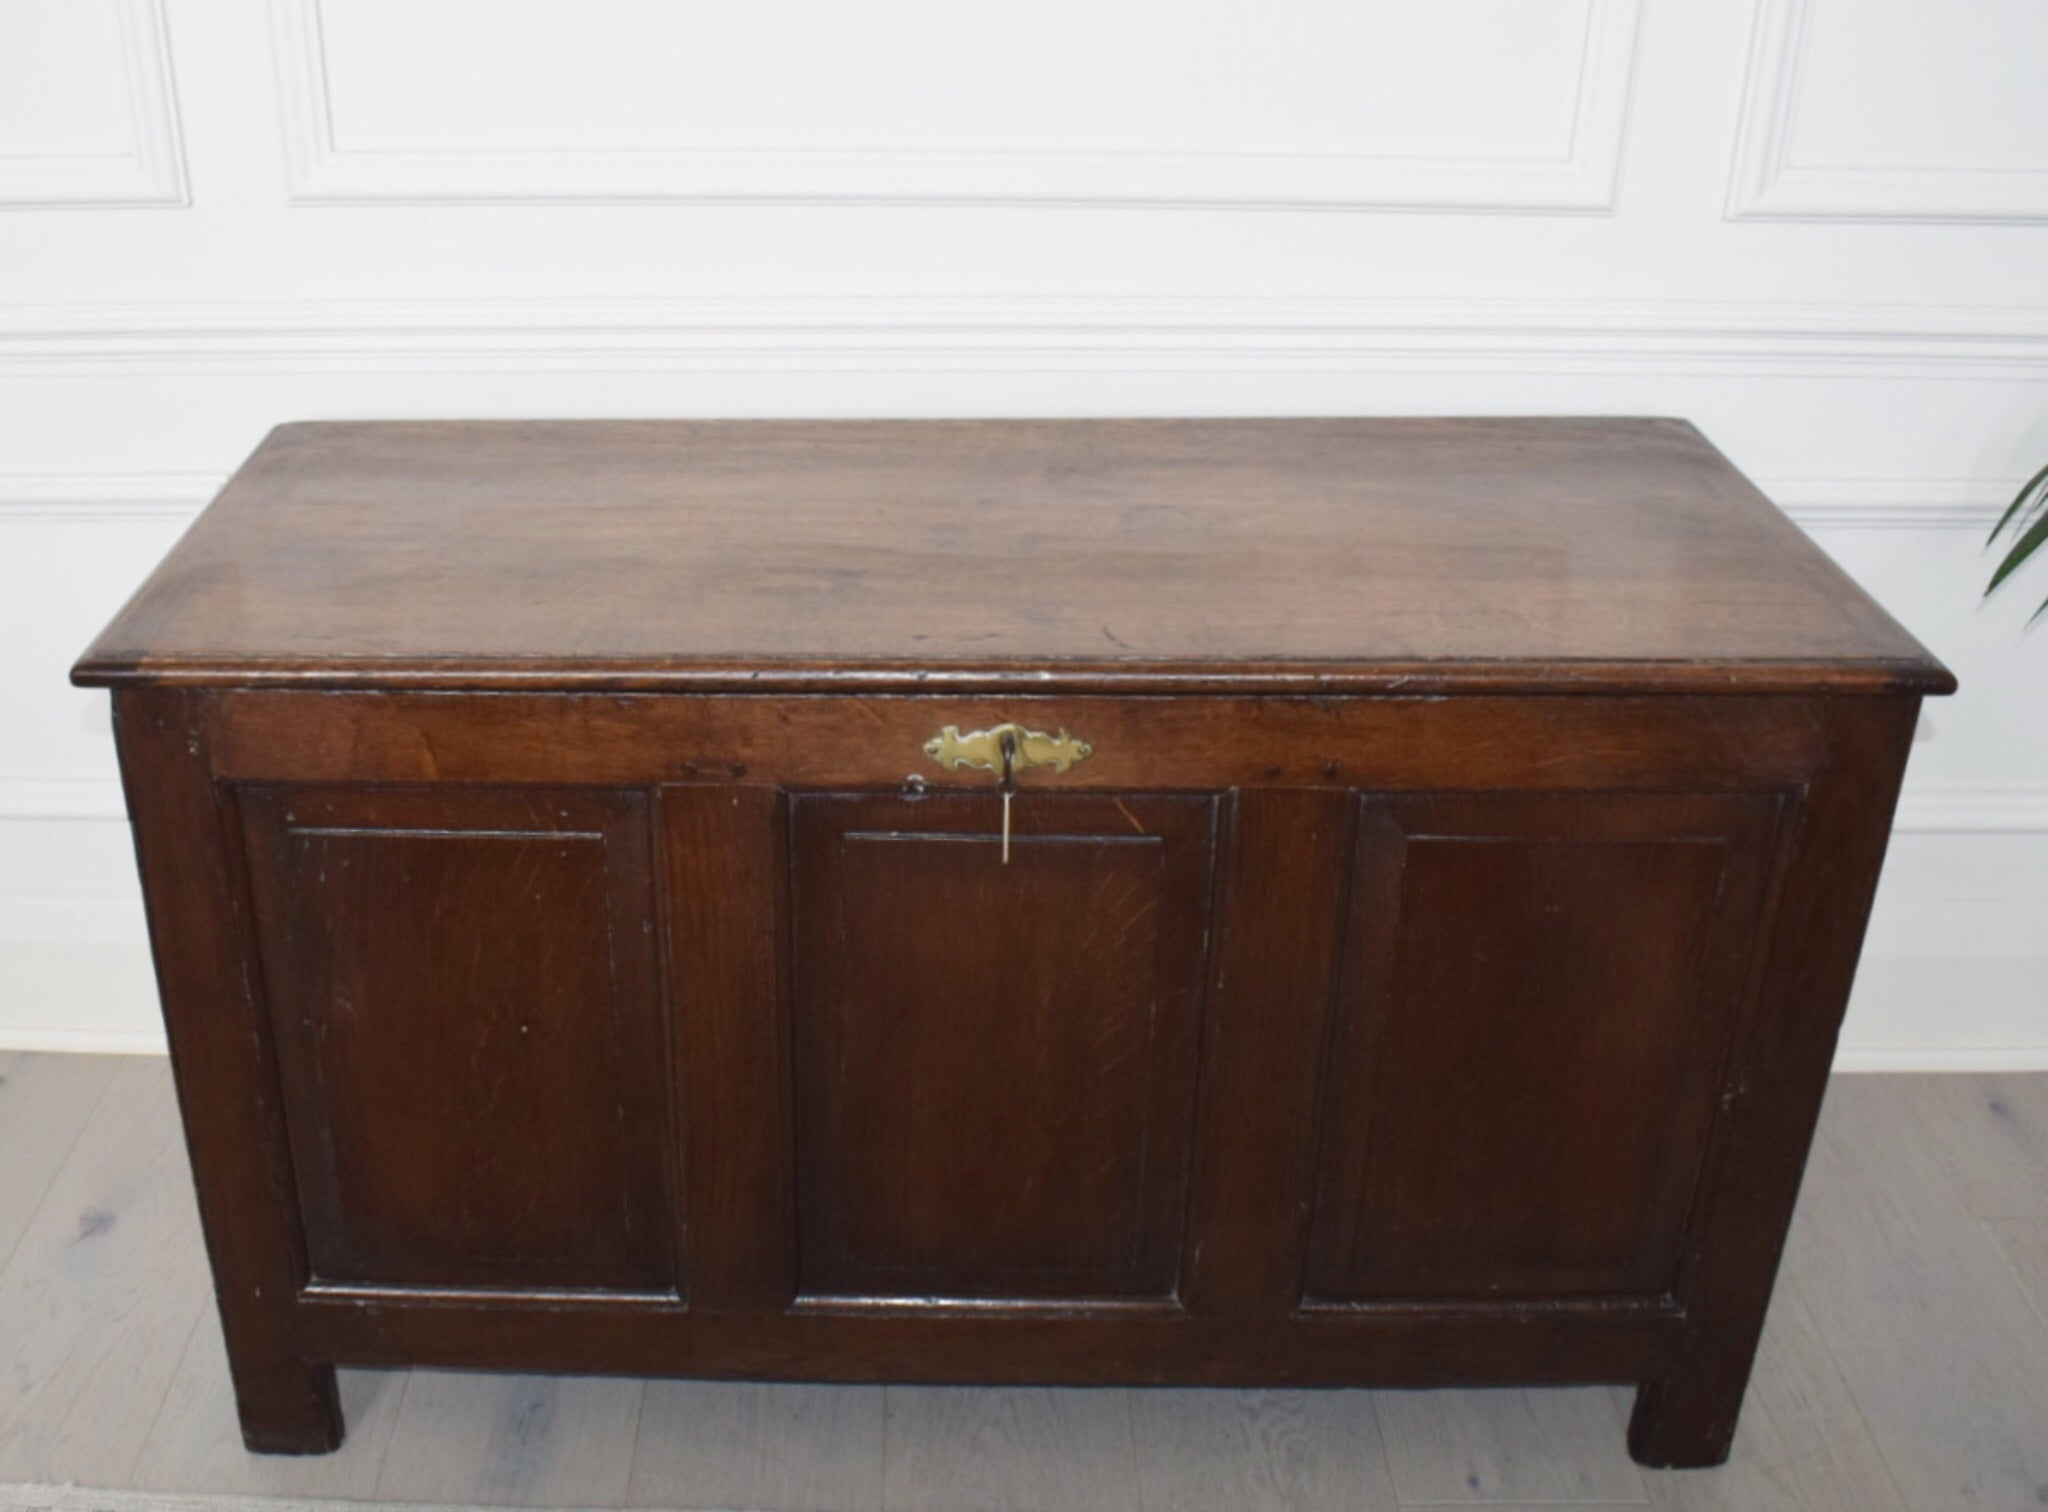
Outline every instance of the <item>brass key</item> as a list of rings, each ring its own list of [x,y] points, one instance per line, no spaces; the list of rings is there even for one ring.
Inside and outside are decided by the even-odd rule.
[[[1001,772],[999,786],[1001,801],[1001,864],[1008,865],[1010,858],[1012,818],[1012,804],[1017,788],[1014,772],[1017,743],[1014,732],[1005,731],[1001,738]]]

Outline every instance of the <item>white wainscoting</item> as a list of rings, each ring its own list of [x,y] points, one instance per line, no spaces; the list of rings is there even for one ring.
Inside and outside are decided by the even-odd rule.
[[[18,0],[0,8],[0,207],[25,205],[98,207],[185,204],[187,193],[162,0],[77,0],[59,5],[45,0]]]
[[[1761,0],[1728,205],[1734,217],[1835,218],[1910,221],[2048,222],[2048,110],[2041,109],[2042,65],[2048,58],[2048,6],[1958,5],[1949,0],[1891,0],[1877,7],[1860,0]]]
[[[573,375],[650,372],[1313,373],[1559,376],[1701,376],[1821,379],[1887,378],[2048,381],[2048,307],[1899,307],[1691,302],[1278,297],[1178,298],[1120,297],[841,297],[376,301],[0,307],[0,376],[220,376],[240,372],[423,374],[473,372]]]
[[[1305,0],[1010,7],[774,0],[748,6],[621,0],[23,0],[0,7],[0,809],[0,1046],[147,1049],[161,1044],[104,697],[67,687],[68,665],[266,429],[288,419],[371,416],[1400,413],[1654,413],[1689,417],[1961,675],[1962,694],[1927,705],[1841,1056],[1860,1068],[2048,1065],[2048,624],[2027,631],[2048,570],[1983,604],[1984,534],[2015,484],[2048,457],[2048,19],[2038,0],[1642,4],[1640,0]]]
[[[590,0],[501,25],[489,0],[419,6],[408,0],[279,0],[273,10],[278,79],[295,201],[947,201],[1599,211],[1611,208],[1633,70],[1639,0],[1440,0],[1431,6],[1287,7],[1245,0],[1190,7],[1167,0],[1041,0],[1029,7],[962,6],[951,0],[874,0],[843,8],[768,0],[742,7],[680,6],[665,0]]]

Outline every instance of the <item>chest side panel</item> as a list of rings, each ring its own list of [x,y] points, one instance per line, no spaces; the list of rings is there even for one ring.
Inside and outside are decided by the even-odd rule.
[[[1692,1194],[1758,936],[1779,800],[1770,795],[1626,793],[1499,794],[1363,797],[1336,1019],[1326,1070],[1305,1291],[1309,1305],[1400,1299],[1506,1300],[1539,1296],[1662,1296],[1672,1291]]]
[[[357,1283],[658,1289],[675,1276],[666,1191],[648,819],[640,794],[567,790],[272,788],[245,792],[242,805],[262,958],[314,1279]]]

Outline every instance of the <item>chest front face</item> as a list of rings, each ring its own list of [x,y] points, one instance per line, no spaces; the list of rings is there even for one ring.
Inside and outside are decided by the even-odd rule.
[[[876,1307],[941,1315],[962,1305],[1058,1303],[1284,1317],[1424,1300],[1501,1310],[1562,1297],[1656,1308],[1674,1297],[1719,1093],[1771,931],[1771,878],[1832,736],[1790,699],[1115,699],[439,697],[284,692],[208,696],[206,742],[245,870],[314,1287],[569,1288],[771,1308]],[[945,768],[926,750],[940,734],[1008,725],[1089,748],[1078,762],[1013,767],[1006,847],[1002,772]]]

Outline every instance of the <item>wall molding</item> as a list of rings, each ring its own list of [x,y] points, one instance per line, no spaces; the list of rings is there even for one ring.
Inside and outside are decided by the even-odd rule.
[[[1757,486],[1797,522],[1810,529],[1964,529],[1987,533],[2017,488],[2017,477],[1810,477],[1756,478]]]
[[[141,520],[189,521],[219,490],[226,476],[214,473],[104,473],[78,471],[70,472],[0,472],[0,523],[106,523]]]
[[[1046,150],[1023,144],[997,151],[861,148],[453,149],[349,150],[336,145],[320,0],[273,0],[272,42],[292,201],[299,204],[583,202],[945,202],[1594,213],[1613,210],[1639,31],[1641,0],[1589,0],[1568,153],[1551,157],[1180,151]]]
[[[1066,298],[853,296],[473,300],[469,299],[0,306],[0,378],[68,374],[131,376],[292,372],[617,374],[639,372],[834,371],[1187,373],[1328,372],[1472,375],[1833,377],[2041,381],[2048,376],[2048,306],[1921,307],[1625,301],[1100,296]]]
[[[155,1027],[113,1030],[90,1030],[59,1027],[8,1025],[0,1028],[0,1051],[19,1053],[107,1054],[168,1056],[167,1038],[160,1024]]]
[[[1759,488],[1797,522],[1810,529],[1988,529],[2011,496],[2013,481],[2004,477],[1882,477],[1768,476],[1755,479]],[[229,474],[216,472],[107,473],[73,471],[65,472],[0,472],[0,524],[99,524],[138,521],[189,522],[224,486]]]
[[[1833,1062],[1835,1074],[2048,1072],[2048,1043],[2000,1045],[1972,1045],[1859,1043],[1845,1033]],[[140,1045],[134,1053],[145,1053]]]
[[[1787,476],[1757,478],[1758,487],[1798,523],[1810,529],[1988,529],[2011,496],[2013,480],[2001,477],[1851,477]],[[187,523],[225,486],[228,474],[194,472],[112,473],[74,472],[0,472],[0,523],[48,524],[111,523],[133,520]]]
[[[2026,170],[1967,165],[1797,164],[1790,160],[1790,140],[1797,115],[1817,0],[1760,0],[1749,55],[1726,209],[1728,219],[1853,219],[1870,221],[2032,223],[2048,221],[2048,165]]]
[[[130,150],[120,153],[0,154],[0,207],[79,208],[185,206],[189,200],[163,0],[113,0],[124,96],[131,132]]]

